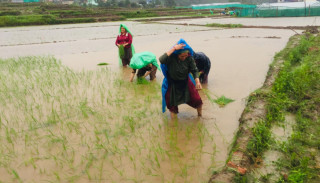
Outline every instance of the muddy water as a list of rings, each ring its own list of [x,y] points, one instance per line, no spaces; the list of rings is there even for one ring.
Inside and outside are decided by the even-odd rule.
[[[270,64],[275,53],[283,48],[288,40],[295,32],[288,30],[254,29],[221,29],[201,27],[157,24],[144,24],[133,22],[125,22],[135,35],[133,40],[136,52],[151,51],[159,57],[180,38],[184,38],[196,51],[204,52],[211,59],[212,67],[209,76],[209,83],[202,86],[214,95],[219,96],[223,95],[235,100],[222,109],[210,102],[203,92],[199,92],[204,102],[202,118],[198,118],[195,110],[185,105],[181,105],[177,122],[168,120],[169,114],[165,113],[164,118],[160,117],[154,119],[160,126],[165,124],[152,139],[168,152],[175,152],[170,156],[175,158],[162,158],[159,162],[161,166],[147,175],[143,169],[148,158],[144,157],[148,152],[136,153],[135,157],[139,159],[138,167],[141,171],[133,171],[128,158],[112,161],[112,165],[124,170],[128,176],[137,177],[145,181],[168,182],[174,180],[178,182],[200,182],[208,180],[211,172],[221,167],[225,162],[228,150],[238,126],[238,120],[245,106],[245,100],[249,93],[260,87],[263,82]],[[5,58],[16,56],[35,55],[45,55],[50,54],[60,59],[62,63],[75,70],[93,70],[98,68],[97,64],[101,62],[110,63],[109,67],[114,71],[123,73],[123,78],[128,81],[131,69],[127,68],[121,69],[118,64],[117,50],[114,45],[119,23],[69,25],[34,27],[0,29],[0,57]],[[107,170],[114,181],[123,181],[111,166],[103,169]],[[158,72],[156,82],[161,83],[163,78],[161,72]],[[86,182],[87,178],[81,177],[80,181]],[[142,140],[136,139],[136,144]],[[145,168],[151,171],[153,167]],[[202,21],[202,19],[188,21]],[[147,136],[148,132],[142,131]],[[170,145],[169,141],[175,145]],[[157,127],[153,125],[152,129]]]

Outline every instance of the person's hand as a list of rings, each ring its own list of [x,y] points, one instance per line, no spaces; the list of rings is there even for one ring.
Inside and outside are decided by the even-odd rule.
[[[136,73],[131,73],[131,76],[129,80],[130,82],[134,82],[133,81],[135,74]]]
[[[179,50],[184,48],[186,45],[181,43],[179,44],[177,44],[174,46],[175,50]]]
[[[202,86],[198,77],[197,79],[196,77],[195,82],[196,82],[196,86],[195,86],[197,90],[201,90],[202,88]]]
[[[152,72],[149,71],[147,71],[143,77],[145,78]]]
[[[196,88],[197,90],[201,90],[202,88],[200,81],[199,83],[196,83]]]

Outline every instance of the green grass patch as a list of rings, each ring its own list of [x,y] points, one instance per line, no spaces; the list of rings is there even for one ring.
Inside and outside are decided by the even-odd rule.
[[[320,35],[315,35],[305,34],[307,35],[296,36],[290,40],[286,48],[275,56],[278,61],[283,58],[284,62],[280,67],[280,70],[270,90],[262,95],[256,97],[261,97],[266,103],[266,117],[265,121],[261,121],[252,129],[253,137],[250,141],[247,147],[247,153],[254,163],[257,158],[262,158],[263,152],[271,147],[276,150],[282,153],[281,158],[276,162],[277,168],[284,176],[279,177],[277,182],[320,182],[319,173],[320,169],[319,165],[320,161],[320,120],[319,116],[320,110],[320,50],[319,52],[320,39]],[[270,129],[273,125],[286,123],[285,116],[288,112],[296,117],[291,134],[286,141],[272,142],[270,136]],[[272,67],[276,66],[272,63]]]
[[[250,140],[247,146],[247,152],[253,163],[259,163],[262,158],[262,153],[266,151],[269,148],[272,141],[271,140],[271,133],[270,129],[268,125],[265,121],[259,121],[252,130],[253,136]]]
[[[205,93],[208,98],[210,102],[215,103],[219,105],[219,107],[224,107],[228,104],[234,101],[233,99],[228,98],[223,95],[219,97],[208,90],[204,89],[203,90],[204,94]],[[211,96],[213,95],[214,97]]]
[[[222,96],[214,100],[213,101],[219,105],[221,107],[223,107],[230,103],[234,101],[233,99],[226,98],[226,97],[222,95]]]
[[[61,24],[82,23],[96,22],[94,18],[76,18],[60,19],[53,15],[22,15],[20,16],[0,16],[0,27],[15,26],[37,25],[42,25]]]
[[[14,16],[19,15],[22,13],[19,11],[15,11],[11,10],[13,11],[0,11],[0,16],[1,16],[16,15]]]
[[[211,24],[206,24],[206,26],[211,27],[216,27],[231,28],[240,28],[244,26],[241,24],[225,24],[213,23]]]
[[[109,63],[102,62],[96,65],[101,66],[109,65]]]
[[[146,79],[144,77],[140,77],[138,78],[137,79],[137,84],[139,84],[146,85],[151,83]]]

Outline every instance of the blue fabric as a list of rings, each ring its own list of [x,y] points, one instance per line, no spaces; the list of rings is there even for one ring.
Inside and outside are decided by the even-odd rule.
[[[178,55],[180,53],[186,51],[184,50],[188,50],[192,57],[194,53],[194,51],[193,50],[184,39],[181,38],[177,43],[178,44],[182,44],[180,43],[187,45],[182,49],[180,50],[176,50],[172,53]]]
[[[168,84],[167,73],[167,65],[165,64],[160,64],[161,69],[164,76],[164,78],[162,84],[162,89],[161,87],[162,93],[162,112],[164,113],[166,110],[166,103],[165,96],[168,89],[169,83]]]
[[[193,74],[189,73],[189,77],[193,84],[196,85],[195,80],[192,75]]]

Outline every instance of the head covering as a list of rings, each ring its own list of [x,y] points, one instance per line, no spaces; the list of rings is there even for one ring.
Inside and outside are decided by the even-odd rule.
[[[129,66],[134,69],[140,69],[150,64],[150,63],[155,66],[160,70],[160,68],[157,62],[157,60],[156,55],[151,52],[145,51],[146,52],[142,52],[134,54],[132,58],[131,59],[130,64]]]
[[[177,44],[181,44],[181,43],[186,45],[183,49],[177,50],[176,50],[172,53],[177,55],[181,53],[184,53],[186,51],[190,51],[188,52],[192,55],[190,56],[193,56],[194,52],[192,48],[190,46],[185,40],[181,38],[177,43]]]
[[[178,55],[182,53],[189,53],[189,50],[185,49],[180,49],[182,50],[175,50],[178,52],[175,54],[179,54]]]
[[[120,24],[119,32],[121,35],[121,27],[125,28],[126,31],[132,35],[130,36],[133,36],[131,32],[125,24]]]

